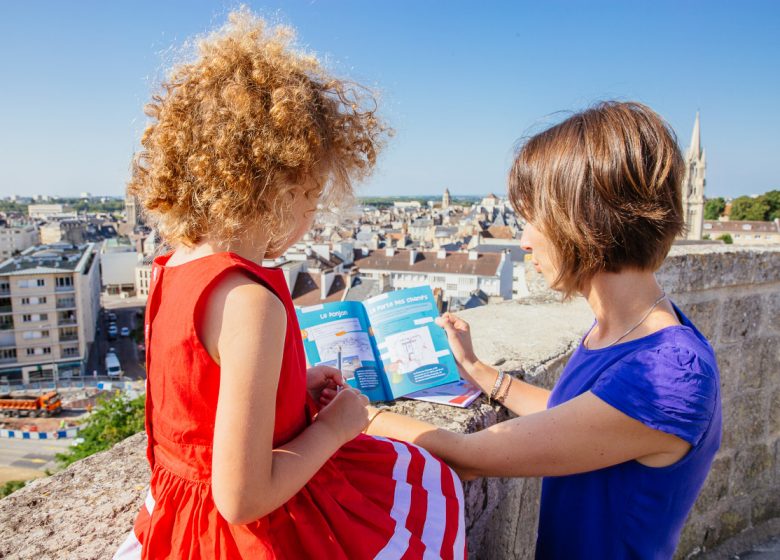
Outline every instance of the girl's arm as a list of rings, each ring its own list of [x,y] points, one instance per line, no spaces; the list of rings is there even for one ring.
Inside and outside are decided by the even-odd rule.
[[[306,484],[339,447],[357,435],[367,424],[366,398],[353,390],[344,389],[319,414],[315,422],[289,443],[273,450],[273,437],[277,391],[286,331],[286,313],[283,305],[270,291],[239,273],[230,273],[215,289],[206,306],[202,337],[205,347],[221,366],[220,388],[215,423],[212,468],[212,488],[215,503],[221,515],[230,523],[241,524],[250,522],[266,515],[286,502]]]
[[[596,470],[635,459],[648,466],[659,467],[671,464],[683,457],[691,445],[678,437],[650,428],[609,405],[591,393],[587,392],[561,405],[548,410],[504,422],[472,434],[454,433],[411,418],[388,413],[378,415],[369,427],[368,433],[411,441],[438,456],[466,477],[483,476],[559,476]]]
[[[485,394],[491,395],[498,376],[497,370],[481,362],[474,353],[469,324],[461,318],[446,312],[443,316],[437,318],[436,323],[444,329],[447,335],[450,347],[464,377],[476,384]],[[518,416],[524,416],[545,410],[549,399],[550,391],[513,378],[510,387],[503,404]],[[502,396],[506,388],[505,384],[511,381],[506,377],[497,394]]]

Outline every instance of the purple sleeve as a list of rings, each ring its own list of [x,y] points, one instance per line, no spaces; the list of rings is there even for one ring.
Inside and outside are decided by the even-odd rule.
[[[610,405],[647,426],[676,436],[696,446],[708,428],[718,397],[718,381],[715,365],[688,348],[668,345],[637,352],[618,362],[602,374],[591,389],[592,393]]]

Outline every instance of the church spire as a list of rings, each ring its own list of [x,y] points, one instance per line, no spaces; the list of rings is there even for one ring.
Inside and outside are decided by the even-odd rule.
[[[701,148],[700,127],[700,118],[699,111],[697,111],[690,144],[689,151],[689,158],[694,159],[699,159],[702,154]]]

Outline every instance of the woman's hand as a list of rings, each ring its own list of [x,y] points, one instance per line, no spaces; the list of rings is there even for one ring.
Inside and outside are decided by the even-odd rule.
[[[462,319],[451,313],[446,313],[436,319],[436,324],[445,329],[453,356],[461,368],[461,372],[472,381],[470,373],[470,369],[479,361],[474,352],[471,337],[469,324]]]
[[[307,370],[307,391],[314,402],[321,408],[325,406],[333,400],[338,391],[339,387],[344,387],[345,383],[341,373],[338,369],[328,366],[321,365],[312,367]]]
[[[369,399],[358,390],[351,388],[345,388],[338,392],[330,403],[321,409],[316,418],[317,423],[325,423],[333,432],[341,445],[351,440],[363,431],[368,424],[369,414],[368,405]]]

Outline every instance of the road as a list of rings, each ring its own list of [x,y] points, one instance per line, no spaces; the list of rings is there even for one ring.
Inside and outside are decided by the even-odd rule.
[[[26,440],[11,438],[0,438],[0,480],[16,478],[30,478],[35,470],[42,474],[45,469],[53,469],[57,466],[55,462],[55,454],[64,452],[73,441],[72,439],[46,440]]]
[[[126,379],[145,379],[145,371],[142,365],[143,357],[139,353],[136,345],[132,337],[123,337],[119,336],[113,341],[107,340],[107,333],[109,322],[107,318],[109,311],[117,314],[117,330],[127,326],[132,331],[141,320],[139,314],[143,312],[145,303],[135,298],[122,299],[118,297],[103,295],[102,300],[103,309],[100,316],[100,334],[96,334],[96,342],[93,346],[86,367],[86,375],[90,375],[96,369],[99,375],[105,375],[105,356],[109,349],[113,348],[118,357]]]

